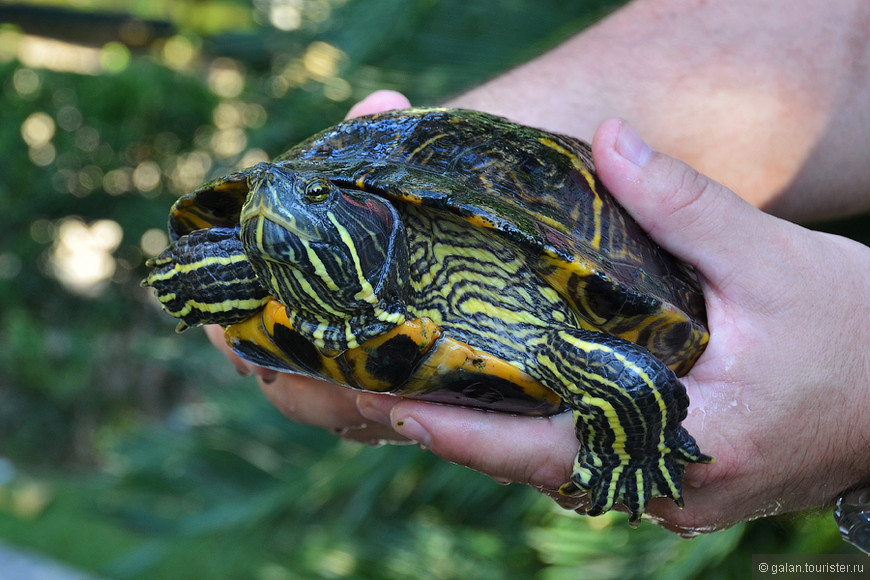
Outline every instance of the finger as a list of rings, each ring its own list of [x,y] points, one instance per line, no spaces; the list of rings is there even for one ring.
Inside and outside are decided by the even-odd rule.
[[[762,219],[766,216],[725,187],[699,173],[683,163],[651,149],[624,120],[611,119],[600,126],[593,141],[593,155],[598,174],[603,183],[651,237],[667,250],[698,268],[709,279],[720,280],[731,275],[737,265],[733,263],[738,257],[734,250],[750,240],[757,239]]]
[[[356,404],[356,391],[315,379],[281,372],[269,381],[258,380],[259,386],[271,403],[289,418],[295,422],[323,427],[330,430],[346,439],[369,444],[396,443],[408,443],[407,439],[399,435],[390,427],[371,420],[361,415]]]
[[[410,101],[402,94],[398,92],[390,90],[380,90],[374,92],[362,100],[351,107],[345,118],[349,118],[391,110],[407,108],[411,106]]]
[[[498,480],[527,483],[537,487],[556,489],[568,480],[572,463],[578,448],[570,414],[565,413],[552,417],[528,417],[480,411],[466,408],[364,394],[357,399],[361,413],[375,420],[386,421],[400,434],[421,444],[443,459],[483,472]]]
[[[356,393],[348,389],[310,378],[286,373],[281,373],[246,362],[233,352],[225,342],[223,328],[218,325],[207,325],[204,330],[213,344],[233,362],[239,372],[246,375],[253,372],[257,377],[259,386],[269,400],[286,415],[297,422],[317,425],[335,430],[350,428],[358,428],[367,422],[358,412],[355,401]]]
[[[242,359],[230,349],[226,342],[223,327],[216,324],[203,326],[207,336],[212,344],[230,360],[240,374],[244,376],[251,374],[253,366]]]
[[[258,381],[261,389],[272,404],[291,419],[300,423],[317,425],[331,429],[339,429],[351,426],[359,426],[366,422],[356,408],[355,393],[345,388],[330,384],[320,380],[287,373],[278,373],[274,378]]]

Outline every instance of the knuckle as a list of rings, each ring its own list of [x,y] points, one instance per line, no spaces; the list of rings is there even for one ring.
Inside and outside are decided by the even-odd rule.
[[[699,172],[684,164],[682,171],[670,198],[670,209],[674,215],[685,216],[691,216],[694,222],[708,213],[708,209],[712,204],[708,203],[714,193],[714,182]]]

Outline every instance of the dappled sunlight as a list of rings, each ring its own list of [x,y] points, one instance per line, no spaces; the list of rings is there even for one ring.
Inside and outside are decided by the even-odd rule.
[[[120,195],[129,191],[132,186],[132,177],[133,169],[126,167],[111,169],[104,176],[102,180],[102,188],[108,194],[114,196]]]
[[[198,52],[192,41],[187,37],[180,35],[176,35],[162,42],[158,47],[157,52],[162,63],[175,70],[185,70],[192,66],[198,56]]]
[[[319,79],[331,78],[336,76],[342,61],[346,60],[346,56],[344,52],[332,45],[321,41],[314,41],[306,49],[302,57],[302,63],[307,72],[314,78]]]
[[[275,67],[274,73],[270,78],[266,88],[271,98],[281,98],[289,91],[302,87],[309,83],[317,83],[321,85],[324,97],[333,101],[343,101],[349,98],[352,92],[351,84],[345,79],[340,76],[343,68],[349,60],[348,55],[334,45],[321,41],[314,41],[308,45],[301,56],[294,58],[279,66]]]
[[[217,58],[210,64],[208,72],[208,84],[210,89],[217,95],[224,98],[231,99],[239,96],[244,88],[245,78],[241,65],[235,60],[227,58]]]
[[[100,49],[82,46],[56,40],[24,35],[17,35],[13,38],[16,46],[14,54],[21,63],[28,67],[35,68],[48,68],[52,70],[94,75],[103,72]],[[10,34],[8,31],[2,34]]]
[[[169,242],[169,238],[165,229],[152,228],[145,231],[141,237],[140,242],[140,249],[145,256],[152,257],[157,255],[162,252]]]
[[[57,225],[57,237],[51,255],[52,274],[69,290],[80,295],[90,297],[98,296],[116,271],[116,263],[112,254],[122,242],[123,232],[121,226],[113,220],[99,220],[90,225],[78,218],[66,218]]]
[[[144,135],[120,148],[95,119],[87,118],[74,90],[56,89],[46,102],[45,71],[91,76],[120,74],[129,67],[134,57],[126,45],[113,41],[94,47],[26,34],[10,26],[0,26],[0,62],[18,62],[7,84],[21,100],[40,103],[17,128],[33,170],[48,172],[53,192],[82,199],[98,192],[112,197],[131,196],[149,199],[168,194],[177,196],[192,190],[209,178],[212,173],[255,164],[270,157],[263,149],[250,147],[248,131],[264,126],[268,116],[263,105],[241,100],[248,83],[245,67],[233,58],[223,57],[202,61],[201,41],[186,31],[138,45],[139,58],[150,59],[182,74],[199,76],[218,99],[210,120],[180,136],[171,131]],[[43,254],[46,271],[73,294],[92,298],[103,296],[113,279],[118,279],[119,254],[126,270],[161,251],[169,241],[161,226],[144,230],[139,244],[126,249],[120,247],[125,234],[119,222],[108,215],[83,218],[36,219],[31,225],[32,238],[47,247]],[[0,279],[13,279],[22,273],[22,260],[13,249],[0,254]],[[270,12],[285,27],[293,25],[293,11],[304,7],[291,2],[282,4]],[[129,102],[131,121],[136,114],[138,103]],[[194,138],[187,149],[180,144]]]
[[[302,21],[301,6],[302,2],[298,0],[282,0],[271,2],[268,8],[268,19],[271,24],[280,30],[287,31],[291,31],[300,28]]]
[[[265,162],[270,160],[269,156],[263,149],[251,149],[244,154],[238,163],[236,168],[241,169],[248,168],[261,162]]]
[[[188,153],[174,157],[172,160],[173,167],[170,174],[170,182],[176,191],[183,192],[192,190],[205,181],[205,177],[212,166],[213,161],[209,153],[203,150],[195,150]]]
[[[132,173],[132,183],[139,192],[143,194],[147,194],[155,190],[160,185],[161,175],[162,173],[159,165],[155,162],[151,160],[147,160],[138,164]]]
[[[55,134],[56,126],[53,118],[43,112],[35,112],[25,119],[21,127],[21,133],[22,137],[29,148],[29,158],[37,166],[44,167],[51,164],[56,159],[56,150],[51,141]]]
[[[38,147],[49,143],[54,136],[56,127],[53,119],[45,113],[41,112],[37,112],[30,115],[24,122],[21,127],[21,133],[23,138],[28,145],[32,147]]]
[[[181,137],[170,130],[142,136],[120,149],[97,123],[83,112],[76,93],[63,89],[24,118],[17,130],[33,169],[48,172],[53,191],[81,199],[97,192],[113,197],[134,195],[148,200],[169,193],[176,196],[191,191],[216,173],[249,166],[270,158],[262,148],[250,148],[248,131],[262,127],[269,117],[263,104],[241,100],[248,82],[245,67],[236,59],[221,57],[202,63],[199,43],[181,34],[156,40],[145,55],[184,75],[199,75],[218,99],[208,121]],[[37,219],[47,227],[32,226],[33,238],[48,246],[44,252],[46,271],[74,295],[92,298],[103,296],[113,279],[118,279],[118,253],[124,254],[124,268],[128,270],[147,256],[157,255],[168,242],[165,232],[157,228],[146,229],[135,248],[138,258],[120,247],[125,235],[121,225],[108,215],[88,218],[69,217],[51,220]],[[0,62],[19,62],[7,84],[22,101],[36,101],[45,95],[45,70],[91,76],[122,73],[131,63],[131,53],[125,46],[112,42],[100,47],[88,47],[27,35],[10,28],[0,27]],[[336,54],[324,45],[308,53],[308,64],[321,78],[335,68]],[[0,254],[0,279],[13,279],[22,273],[22,261],[13,250]],[[135,116],[137,103],[130,102],[130,116]],[[180,145],[192,138],[187,149]]]
[[[229,158],[237,155],[243,151],[247,145],[247,137],[243,129],[238,127],[221,129],[214,133],[211,143],[211,149],[219,158]]]
[[[0,29],[0,60],[16,59],[29,68],[40,68],[86,75],[96,75],[108,72],[119,72],[129,64],[131,57],[129,49],[119,42],[110,42],[102,47],[90,47],[60,40],[25,34],[12,29]]]
[[[13,73],[12,80],[13,87],[20,97],[27,99],[36,94],[41,85],[41,81],[39,75],[33,70],[29,68],[20,68]]]
[[[254,0],[254,5],[258,21],[268,24],[281,31],[288,32],[299,30],[308,26],[315,26],[328,20],[331,16],[335,5],[343,3],[343,0]]]

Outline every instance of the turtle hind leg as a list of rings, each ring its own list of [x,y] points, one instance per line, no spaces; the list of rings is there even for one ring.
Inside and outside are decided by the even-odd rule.
[[[538,370],[545,385],[554,390],[573,411],[580,448],[574,464],[570,481],[560,488],[562,493],[574,496],[584,491],[589,497],[588,515],[598,515],[611,510],[616,503],[623,503],[631,513],[630,522],[636,525],[652,497],[665,496],[682,505],[682,481],[686,464],[710,462],[710,458],[701,454],[695,441],[680,424],[686,414],[688,399],[684,387],[671,370],[644,348],[619,338],[575,328],[551,330],[543,349],[537,355]]]
[[[637,525],[650,500],[657,495],[664,495],[681,503],[679,484],[673,485],[682,478],[683,466],[680,462],[655,461],[632,460],[630,455],[613,452],[612,440],[605,446],[595,439],[594,430],[589,426],[602,423],[582,411],[574,411],[577,437],[581,444],[575,459],[570,480],[560,487],[560,493],[573,496],[587,494],[588,504],[585,514],[594,517],[610,511],[616,503],[622,503],[630,512],[629,524],[633,527]]]
[[[585,515],[596,516],[611,510],[616,503],[621,503],[630,511],[629,524],[633,527],[637,526],[650,500],[655,497],[667,497],[683,508],[682,481],[687,463],[708,463],[713,459],[700,453],[694,439],[681,427],[677,427],[676,439],[684,439],[684,443],[678,447],[667,446],[663,452],[636,459],[630,455],[611,454],[603,450],[597,453],[589,449],[596,449],[596,442],[591,439],[587,419],[581,411],[575,411],[578,438],[582,443],[575,460],[570,480],[560,488],[560,493],[567,495],[587,494],[589,503]]]

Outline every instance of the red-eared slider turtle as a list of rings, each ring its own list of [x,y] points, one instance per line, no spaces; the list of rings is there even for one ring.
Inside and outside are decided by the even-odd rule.
[[[564,494],[589,493],[589,515],[600,514],[623,502],[636,523],[653,496],[666,496],[681,504],[681,482],[686,464],[709,462],[682,425],[689,401],[677,374],[686,373],[707,345],[704,302],[694,271],[657,247],[605,190],[593,172],[589,146],[575,139],[525,127],[479,112],[431,108],[396,111],[345,121],[301,143],[276,159],[211,182],[175,202],[170,217],[171,246],[148,264],[154,269],[143,284],[154,287],[165,310],[181,320],[179,328],[209,323],[224,325],[227,342],[243,358],[265,367],[316,377],[354,388],[515,413],[552,414],[568,408],[574,414],[580,449]]]

